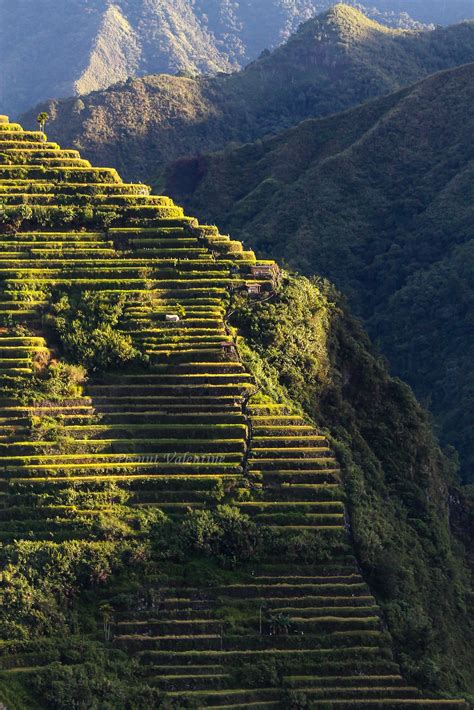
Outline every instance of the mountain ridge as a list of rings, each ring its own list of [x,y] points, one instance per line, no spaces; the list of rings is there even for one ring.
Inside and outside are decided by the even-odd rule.
[[[39,108],[51,114],[49,129],[63,143],[79,148],[95,161],[111,163],[129,178],[146,179],[157,175],[166,164],[184,155],[220,149],[230,142],[248,142],[298,123],[306,118],[331,114],[383,94],[392,92],[438,70],[474,60],[474,21],[429,32],[393,31],[374,24],[357,11],[340,5],[334,14],[328,13],[308,21],[282,46],[251,64],[241,72],[226,76],[187,78],[159,75],[128,81],[104,91],[77,98],[49,102],[26,114],[21,121],[32,128]],[[333,33],[341,31],[349,39],[347,44],[340,43]],[[358,30],[367,25],[371,28],[368,36]],[[351,20],[347,26],[347,11]]]
[[[265,0],[264,5],[254,7],[245,0],[239,0],[232,4],[211,0],[114,0],[65,0],[60,6],[52,0],[44,0],[40,8],[26,0],[18,0],[17,13],[7,0],[0,0],[0,100],[6,111],[17,114],[38,101],[104,88],[130,76],[162,72],[213,73],[238,69],[257,57],[267,47],[273,48],[281,43],[304,21],[329,5],[328,0]],[[421,27],[405,13],[382,12],[370,7],[367,11],[386,23],[408,27]],[[42,51],[42,47],[54,49],[54,53]]]

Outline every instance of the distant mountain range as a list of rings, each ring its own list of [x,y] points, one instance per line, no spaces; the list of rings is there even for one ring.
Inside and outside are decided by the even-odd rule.
[[[251,64],[244,71],[228,75],[195,79],[162,75],[126,81],[106,90],[92,93],[84,97],[52,101],[42,106],[53,118],[47,129],[50,135],[64,144],[80,148],[94,161],[115,165],[128,178],[149,180],[168,163],[184,155],[221,149],[230,143],[252,141],[270,133],[287,128],[309,117],[328,115],[401,88],[439,70],[474,61],[474,21],[426,32],[392,30],[369,19],[350,6],[338,4],[330,10],[307,22],[282,46]],[[36,125],[37,107],[21,118],[24,124],[31,127]]]
[[[273,49],[284,41],[299,25],[331,5],[330,0],[237,0],[231,3],[226,0],[89,0],[44,0],[40,4],[27,0],[0,0],[0,101],[3,111],[16,114],[45,99],[85,93],[107,87],[126,78],[156,73],[185,71],[211,73],[236,70],[257,58],[264,48]],[[428,23],[451,23],[474,16],[472,0],[378,0],[364,4],[348,1],[374,19],[392,27],[417,29]]]
[[[444,443],[455,445],[461,454],[465,479],[474,480],[474,448],[471,429],[474,416],[474,152],[473,141],[474,63],[432,76],[410,88],[324,120],[310,120],[281,135],[221,153],[180,161],[169,170],[165,190],[203,218],[218,224],[262,253],[270,253],[303,273],[317,273],[330,278],[345,292],[352,306],[362,317],[399,375],[406,380],[435,415]]]

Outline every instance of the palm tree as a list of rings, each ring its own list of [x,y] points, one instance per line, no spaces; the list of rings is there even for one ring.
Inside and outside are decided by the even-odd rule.
[[[50,117],[48,113],[43,111],[38,114],[37,119],[37,123],[39,124],[40,130],[43,134],[43,141],[46,138],[44,134],[45,124],[49,121]]]
[[[100,611],[102,616],[103,624],[104,636],[104,640],[107,644],[111,639],[111,626],[113,619],[113,613],[114,609],[110,604],[105,602],[100,605]]]

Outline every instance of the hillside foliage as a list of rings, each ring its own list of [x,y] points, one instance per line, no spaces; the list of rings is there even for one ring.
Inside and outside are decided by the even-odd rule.
[[[360,562],[381,602],[404,669],[416,682],[428,684],[469,683],[469,672],[463,679],[460,667],[470,667],[469,653],[459,666],[450,655],[459,644],[469,649],[472,630],[459,623],[461,609],[470,608],[470,580],[462,561],[466,553],[460,540],[456,541],[449,530],[450,508],[460,490],[455,460],[450,461],[441,452],[431,431],[429,419],[405,384],[389,375],[386,365],[376,354],[360,324],[347,313],[336,290],[326,280],[289,276],[278,296],[263,304],[252,304],[243,299],[236,302],[233,320],[243,337],[242,353],[262,388],[261,392],[283,401],[293,399],[311,419],[329,431],[343,463],[353,535]],[[468,545],[469,533],[464,530],[461,538]]]
[[[455,446],[460,453],[464,478],[473,481],[474,450],[472,441],[474,356],[473,328],[472,173],[473,168],[471,103],[474,72],[473,63],[432,77],[410,89],[325,120],[305,122],[290,132],[233,150],[176,164],[169,172],[167,188],[186,205],[266,253],[273,253],[305,274],[320,273],[335,282],[347,296],[353,309],[364,318],[370,333],[388,357],[396,373],[413,386],[419,398],[433,411],[443,443]]]
[[[393,707],[408,699],[411,707],[466,710],[463,698],[472,689],[468,578],[458,532],[464,529],[464,507],[452,463],[441,454],[424,414],[408,387],[390,378],[359,325],[347,316],[334,289],[324,282],[287,278],[272,260],[263,260],[212,225],[201,225],[168,197],[151,195],[143,185],[124,183],[114,169],[94,168],[87,160],[0,115],[2,218],[0,240],[0,450],[2,457],[0,484],[0,699],[11,710],[121,710],[281,706],[301,710],[330,704]]]

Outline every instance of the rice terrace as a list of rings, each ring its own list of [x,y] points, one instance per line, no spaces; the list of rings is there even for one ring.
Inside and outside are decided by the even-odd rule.
[[[457,140],[467,164],[462,165],[447,133],[425,131],[424,145],[390,129],[407,102],[436,102],[443,91],[429,92],[433,81],[459,95],[446,110],[465,100],[471,64],[435,69],[414,87],[357,99],[343,83],[347,75],[375,88],[364,65],[370,56],[375,75],[383,70],[378,41],[406,48],[405,86],[410,52],[436,51],[445,61],[461,48],[469,54],[474,13],[460,0],[447,9],[440,0],[379,1],[374,8],[318,2],[226,2],[67,0],[54,19],[63,79],[48,57],[49,82],[34,88],[25,73],[36,55],[30,41],[8,61],[0,49],[0,99],[13,116],[0,116],[0,710],[180,710],[185,708],[327,710],[473,708],[472,561],[473,513],[468,392],[472,327],[472,214],[467,175],[472,173],[472,142]],[[306,257],[309,244],[340,229],[372,230],[380,215],[346,210],[349,198],[363,203],[381,175],[380,202],[393,216],[380,223],[380,254],[364,264],[367,253],[355,242],[350,246],[369,297],[381,283],[420,285],[420,278],[402,258],[436,250],[439,231],[412,242],[402,236],[430,210],[420,184],[440,187],[443,172],[453,201],[444,194],[443,248],[454,260],[432,275],[433,290],[451,289],[452,298],[436,301],[431,290],[413,290],[409,306],[417,310],[421,330],[405,329],[405,351],[443,309],[462,309],[448,353],[444,345],[432,354],[451,385],[449,407],[459,393],[458,409],[440,420],[430,397],[419,397],[399,378],[382,341],[374,345],[367,334],[355,275],[334,283]],[[213,77],[236,92],[227,119],[248,101],[247,119],[255,132],[251,142],[226,134],[218,102],[204,120],[204,99],[190,98],[199,81],[219,95]],[[381,150],[363,175],[355,169],[359,130],[404,146],[396,169]],[[309,41],[315,47],[315,74],[300,86],[293,119],[290,95],[301,76],[284,51],[296,41],[301,58]],[[241,76],[248,70],[263,77],[272,58],[272,109],[255,108]],[[301,121],[315,95],[330,107],[326,71],[356,105]],[[148,112],[154,101],[175,115],[168,128],[152,138]],[[220,207],[240,238],[205,223],[206,200]],[[0,0],[0,35],[11,53],[18,22]],[[199,220],[165,194],[169,185],[198,204]],[[114,167],[94,166],[92,136],[99,135]],[[278,262],[258,214],[275,216]],[[31,32],[38,17],[30,0],[18,3]],[[350,269],[340,242],[327,236],[326,247]],[[80,79],[69,44],[90,61]],[[298,234],[295,251],[282,253],[281,234]],[[170,163],[150,173],[154,151],[162,157],[169,146]],[[61,95],[19,118],[20,111],[55,92]],[[185,122],[191,124],[196,148],[179,138]],[[324,201],[338,183],[341,212]],[[164,76],[158,83],[136,84],[135,74]],[[412,161],[420,183],[409,197]],[[63,147],[55,134],[74,128]],[[53,4],[46,0],[43,17],[53,18]],[[320,233],[310,218],[320,208]],[[461,421],[460,449],[452,433]],[[443,38],[427,48],[429,33]],[[428,369],[430,359],[409,365]],[[406,198],[393,198],[403,183]],[[124,94],[136,91],[133,107]],[[450,21],[460,34],[444,31]],[[465,135],[472,126],[466,109]]]

